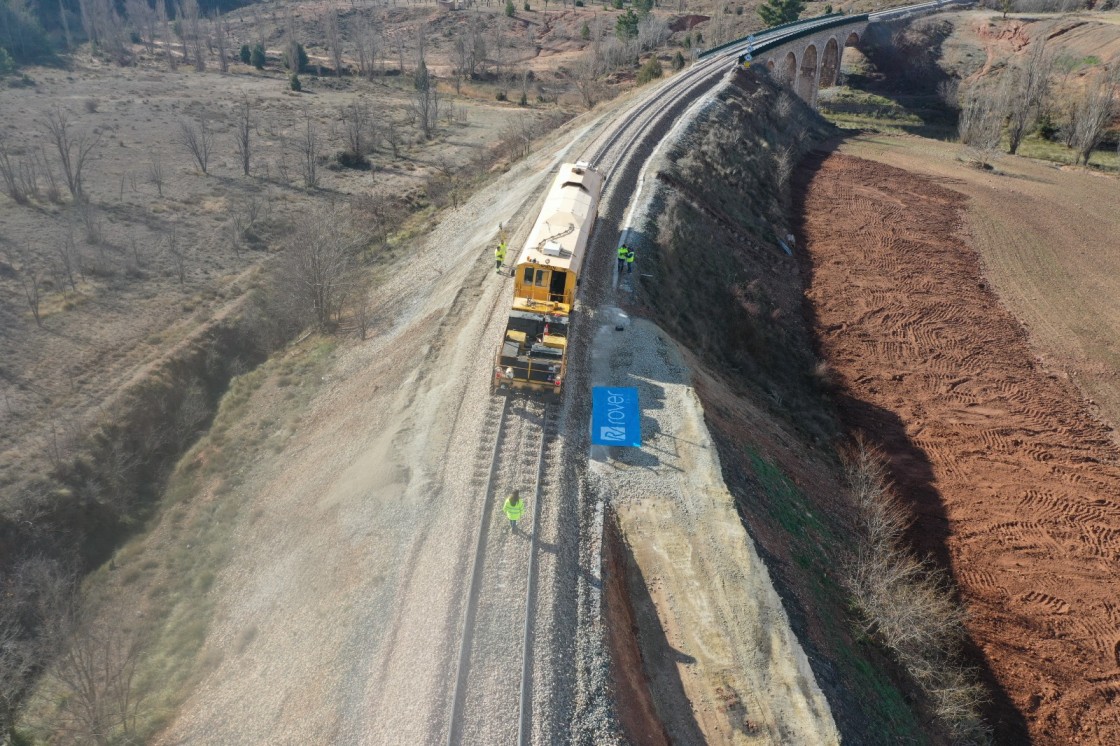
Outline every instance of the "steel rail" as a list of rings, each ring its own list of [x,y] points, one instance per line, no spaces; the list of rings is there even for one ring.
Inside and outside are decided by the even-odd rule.
[[[542,416],[540,448],[538,459],[533,512],[527,587],[526,593],[520,694],[519,701],[519,714],[517,743],[521,746],[526,746],[531,738],[530,725],[531,683],[531,658],[533,627],[532,621],[536,587],[536,573],[537,551],[542,486],[544,474],[545,458],[552,418],[555,413],[554,406],[550,404],[545,406]]]
[[[498,416],[499,422],[492,446],[490,464],[485,484],[483,506],[476,540],[475,555],[473,560],[466,607],[464,612],[458,661],[456,667],[455,684],[452,696],[452,708],[447,740],[448,746],[453,746],[459,742],[459,724],[465,699],[464,687],[467,671],[472,639],[471,631],[474,625],[474,619],[477,612],[478,590],[482,574],[486,541],[491,514],[494,474],[508,409],[509,397],[503,397]]]

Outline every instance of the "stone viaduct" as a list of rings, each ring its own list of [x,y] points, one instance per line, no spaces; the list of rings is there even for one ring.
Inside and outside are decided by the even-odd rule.
[[[836,85],[845,48],[857,46],[865,33],[870,20],[866,14],[852,17],[829,27],[807,30],[793,38],[780,39],[773,45],[764,43],[759,51],[754,53],[752,65],[764,65],[776,79],[789,84],[803,100],[815,108],[819,89]]]

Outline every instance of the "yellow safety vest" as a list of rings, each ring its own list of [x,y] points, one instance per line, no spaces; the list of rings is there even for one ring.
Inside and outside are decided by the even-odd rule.
[[[497,261],[504,261],[506,254],[506,245],[501,242],[495,250],[495,257]]]
[[[627,251],[626,260],[627,264],[632,264],[634,261],[635,255],[633,251],[628,249]]]
[[[629,252],[629,249],[625,245],[618,247],[618,259],[626,259]]]
[[[519,520],[523,512],[525,504],[523,500],[519,501],[516,505],[511,504],[510,500],[508,497],[503,506],[503,510],[507,518],[512,521]]]

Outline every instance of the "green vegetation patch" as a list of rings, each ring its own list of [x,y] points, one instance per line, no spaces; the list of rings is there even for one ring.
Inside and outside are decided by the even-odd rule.
[[[873,643],[863,636],[855,633],[850,614],[850,597],[840,584],[836,574],[843,557],[850,551],[853,540],[835,518],[817,506],[776,463],[766,458],[753,444],[739,443],[740,456],[751,467],[746,489],[733,489],[748,525],[757,525],[760,520],[770,525],[767,530],[780,530],[780,540],[792,563],[769,564],[781,584],[800,589],[811,607],[803,612],[815,618],[818,652],[827,656],[839,674],[850,697],[859,703],[862,715],[871,726],[860,728],[863,743],[893,744],[898,743],[920,744],[930,742],[906,697],[884,669],[893,666]],[[837,720],[847,716],[838,712]]]

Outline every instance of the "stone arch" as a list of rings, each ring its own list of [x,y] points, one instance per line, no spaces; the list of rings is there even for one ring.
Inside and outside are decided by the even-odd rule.
[[[775,69],[775,63],[773,59],[767,59],[766,63],[766,67],[767,71],[772,73]]]
[[[794,52],[790,51],[785,56],[781,72],[782,74],[781,81],[792,86],[796,83],[797,69],[797,60]]]
[[[798,94],[803,100],[812,105],[815,101],[818,77],[818,52],[815,44],[810,44],[804,51],[798,73],[795,89]]]
[[[826,88],[831,87],[836,84],[840,61],[839,46],[835,37],[828,39],[823,52],[821,63],[818,88]]]
[[[853,47],[858,45],[860,40],[859,35],[855,32],[851,32],[848,36],[844,44],[845,47],[851,46]]]

